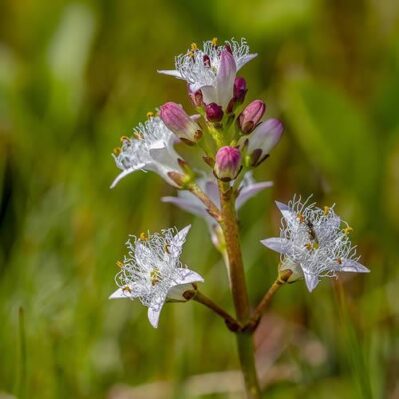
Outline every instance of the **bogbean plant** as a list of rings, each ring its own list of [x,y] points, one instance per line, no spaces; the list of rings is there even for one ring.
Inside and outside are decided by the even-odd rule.
[[[254,182],[252,170],[262,165],[283,135],[283,124],[277,119],[262,120],[267,106],[262,100],[255,100],[244,106],[247,89],[246,80],[236,73],[257,54],[251,54],[245,39],[228,41],[219,45],[216,38],[203,43],[202,49],[193,43],[188,51],[175,59],[175,70],[163,70],[158,72],[186,81],[189,96],[198,114],[190,116],[181,105],[171,102],[164,103],[155,113],[149,113],[146,121],[135,128],[131,137],[121,137],[121,147],[113,151],[116,164],[122,171],[113,183],[112,188],[124,177],[138,170],[153,171],[178,190],[177,197],[164,197],[163,201],[168,202],[204,219],[208,225],[212,242],[222,255],[227,267],[235,313],[231,315],[199,290],[198,285],[205,280],[180,261],[182,250],[191,226],[180,229],[168,228],[156,233],[144,233],[131,237],[127,243],[128,253],[118,264],[120,268],[115,280],[119,288],[110,297],[137,299],[148,308],[148,318],[153,327],[157,328],[161,310],[165,303],[195,301],[205,306],[224,319],[227,328],[236,335],[239,357],[245,383],[245,391],[248,398],[261,398],[260,389],[255,367],[253,335],[275,292],[286,283],[304,279],[308,290],[313,291],[322,276],[336,277],[339,272],[369,272],[367,268],[358,262],[358,257],[349,237],[351,228],[337,216],[332,206],[319,208],[314,204],[295,196],[288,204],[275,202],[282,215],[281,237],[264,239],[261,244],[280,254],[277,277],[258,305],[252,309],[249,302],[236,212],[242,204],[262,190],[271,186],[271,182]],[[203,170],[196,170],[190,164],[190,159],[185,159],[174,150],[177,143],[193,147],[203,159]]]

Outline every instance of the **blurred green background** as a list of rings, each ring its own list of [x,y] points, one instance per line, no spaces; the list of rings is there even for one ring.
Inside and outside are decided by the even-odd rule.
[[[245,37],[258,57],[241,71],[249,86],[248,100],[262,97],[268,105],[268,115],[283,119],[287,132],[271,158],[254,173],[257,179],[273,179],[275,186],[252,200],[241,211],[242,236],[251,300],[254,305],[274,278],[278,256],[259,245],[259,239],[278,234],[279,218],[272,200],[287,200],[295,193],[313,196],[322,205],[336,203],[336,210],[354,227],[353,240],[358,243],[363,262],[373,271],[369,275],[343,276],[338,282],[325,281],[310,295],[302,282],[284,287],[275,299],[271,313],[263,320],[256,337],[259,373],[268,398],[399,398],[399,267],[399,3],[395,0],[260,0],[236,2],[232,0],[198,1],[171,0],[74,2],[70,1],[0,0],[0,180],[0,397],[43,398],[240,398],[234,337],[225,330],[222,322],[195,303],[165,306],[158,330],[152,329],[146,317],[146,308],[135,302],[107,300],[114,288],[115,261],[123,256],[127,235],[174,225],[194,224],[182,260],[206,277],[203,291],[228,308],[232,308],[223,263],[210,242],[205,223],[160,201],[160,196],[175,194],[156,174],[134,173],[113,190],[108,187],[118,172],[111,157],[111,151],[149,111],[169,100],[183,103],[191,111],[184,83],[155,72],[173,67],[174,55],[184,52],[193,40],[199,43],[216,35],[220,40]]]

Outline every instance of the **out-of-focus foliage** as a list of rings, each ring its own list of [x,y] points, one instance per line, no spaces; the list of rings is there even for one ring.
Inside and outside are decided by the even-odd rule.
[[[110,154],[121,136],[146,117],[146,112],[171,99],[189,106],[184,83],[155,73],[173,66],[174,55],[184,51],[193,40],[198,42],[216,36],[222,39],[245,37],[259,56],[242,70],[249,86],[248,99],[259,97],[268,103],[268,115],[283,119],[287,134],[270,159],[255,172],[258,179],[273,179],[275,187],[252,200],[240,213],[251,301],[255,304],[274,277],[278,257],[260,245],[259,239],[277,234],[279,222],[273,199],[288,200],[294,193],[311,194],[322,205],[336,202],[336,209],[354,228],[353,239],[358,242],[362,260],[373,272],[368,275],[344,276],[337,282],[325,281],[310,295],[302,282],[285,287],[273,302],[273,311],[262,323],[256,338],[260,376],[268,388],[267,398],[399,398],[399,344],[399,249],[399,4],[396,0],[372,1],[273,0],[155,1],[62,1],[2,0],[0,4],[0,315],[0,392],[31,398],[200,398],[234,397],[238,379],[232,371],[238,368],[233,336],[226,332],[221,321],[194,303],[166,306],[157,331],[146,321],[145,308],[129,301],[107,301],[114,288],[115,261],[122,256],[128,234],[194,223],[182,259],[206,278],[203,291],[231,309],[224,267],[209,240],[205,223],[160,202],[160,196],[174,194],[155,174],[134,173],[112,191],[108,188],[117,171]]]

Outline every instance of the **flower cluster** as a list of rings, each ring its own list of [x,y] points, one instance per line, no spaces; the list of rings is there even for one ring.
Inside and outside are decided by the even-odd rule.
[[[358,262],[359,258],[356,254],[356,247],[352,246],[349,236],[351,229],[346,222],[342,221],[335,213],[333,207],[326,206],[322,209],[316,207],[314,203],[301,202],[301,198],[295,198],[286,205],[280,202],[276,203],[282,215],[282,225],[279,238],[271,238],[261,241],[265,246],[281,254],[281,270],[292,270],[292,274],[289,280],[294,281],[299,278],[304,278],[309,291],[311,291],[318,285],[320,277],[336,277],[338,272],[370,272],[367,268]]]
[[[246,80],[236,74],[244,65],[256,57],[250,50],[245,39],[227,41],[220,44],[215,38],[203,43],[202,49],[194,43],[186,52],[176,57],[174,70],[162,70],[158,72],[186,81],[188,88],[188,95],[195,109],[195,114],[188,113],[180,104],[169,101],[160,106],[155,113],[148,113],[146,121],[135,128],[131,137],[121,137],[121,147],[114,150],[115,163],[121,171],[112,184],[112,188],[125,176],[139,170],[155,172],[171,185],[179,190],[176,197],[169,196],[162,199],[204,219],[208,225],[213,243],[223,255],[228,266],[232,264],[228,256],[241,251],[228,251],[234,245],[239,247],[239,242],[229,243],[237,235],[228,235],[226,220],[235,223],[235,213],[246,201],[262,190],[271,186],[271,182],[255,182],[251,172],[268,158],[272,149],[278,144],[283,133],[283,124],[275,118],[263,120],[267,106],[260,98],[244,104],[248,90]],[[360,264],[349,238],[350,228],[335,214],[333,207],[321,209],[295,198],[287,205],[277,203],[284,219],[280,237],[263,240],[263,244],[281,254],[280,270],[291,270],[290,282],[303,277],[310,292],[314,289],[322,276],[335,276],[339,272],[368,272],[367,268]],[[167,300],[186,301],[189,297],[183,294],[187,291],[193,291],[197,302],[203,297],[194,283],[203,281],[201,276],[183,266],[179,258],[190,226],[179,231],[172,229],[164,230],[160,233],[132,237],[127,243],[129,253],[120,264],[121,268],[115,279],[119,287],[110,298],[138,298],[148,309],[150,323],[156,328],[162,307]],[[177,151],[184,145],[193,147],[201,157],[204,170],[193,168]],[[231,316],[226,319],[231,324]],[[219,315],[224,313],[217,309]]]
[[[203,282],[203,278],[195,272],[190,270],[180,262],[180,257],[186,237],[191,226],[187,226],[180,231],[173,229],[162,230],[161,233],[143,234],[138,238],[134,236],[126,243],[129,253],[119,265],[121,269],[114,279],[119,287],[110,297],[111,299],[118,298],[138,298],[142,304],[148,307],[148,318],[153,326],[157,328],[160,312],[166,300],[185,301],[184,292],[195,289],[194,283]]]
[[[156,172],[171,185],[180,188],[193,177],[188,164],[175,150],[174,145],[179,142],[191,145],[201,144],[201,149],[212,146],[208,141],[213,138],[217,145],[215,154],[204,154],[208,164],[213,165],[213,174],[222,181],[231,181],[237,178],[243,168],[249,170],[257,166],[268,157],[271,150],[279,141],[283,131],[282,123],[275,119],[261,121],[266,109],[264,102],[260,100],[254,100],[238,113],[239,109],[244,100],[247,92],[245,79],[237,76],[237,71],[257,55],[251,54],[245,39],[227,41],[219,46],[216,39],[204,42],[202,50],[195,44],[185,53],[176,57],[175,70],[163,70],[158,72],[174,76],[187,82],[190,96],[199,114],[190,116],[181,105],[170,101],[160,106],[157,117],[151,112],[148,120],[136,127],[131,138],[121,137],[122,146],[116,149],[114,155],[117,165],[122,171],[112,184],[112,188],[125,176],[137,170],[144,170]],[[199,120],[201,116],[209,134],[205,134]]]

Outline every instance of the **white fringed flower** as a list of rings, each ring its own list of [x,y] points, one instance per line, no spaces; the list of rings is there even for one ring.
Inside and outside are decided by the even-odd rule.
[[[157,328],[160,313],[164,304],[167,300],[174,301],[186,301],[183,295],[186,291],[195,289],[192,283],[203,282],[203,278],[195,272],[188,269],[179,259],[189,230],[191,226],[187,226],[179,232],[176,228],[165,229],[158,233],[146,235],[142,234],[139,239],[133,235],[126,245],[129,251],[121,265],[121,270],[116,276],[115,280],[119,288],[111,295],[109,299],[120,298],[138,298],[142,304],[148,307],[148,318],[153,327]]]
[[[281,254],[281,270],[291,269],[293,273],[289,281],[294,281],[299,278],[304,278],[309,291],[311,291],[318,285],[320,277],[336,277],[338,272],[358,272],[362,273],[369,272],[367,268],[358,262],[359,258],[356,254],[356,247],[352,246],[349,236],[351,228],[336,215],[332,207],[325,207],[321,209],[312,204],[302,203],[300,198],[294,198],[287,205],[276,201],[276,203],[283,216],[281,229],[279,238],[271,238],[261,241],[265,246]]]
[[[190,91],[194,93],[201,89],[203,100],[205,104],[215,103],[220,105],[225,109],[229,103],[233,96],[233,86],[237,71],[241,68],[248,62],[257,56],[257,54],[250,54],[246,40],[243,38],[239,41],[233,40],[227,41],[222,45],[217,45],[216,39],[211,40],[203,43],[203,48],[199,49],[196,44],[192,44],[191,49],[184,54],[177,56],[175,62],[175,70],[161,70],[157,72],[177,77],[188,82]]]
[[[134,135],[131,139],[126,137],[122,138],[122,145],[117,155],[113,154],[117,167],[123,171],[117,177],[111,185],[111,189],[123,178],[129,174],[138,170],[152,171],[158,174],[170,184],[176,187],[176,183],[170,178],[169,173],[171,172],[183,174],[178,162],[179,157],[173,147],[176,137],[165,125],[159,117],[151,117],[146,122],[138,125],[134,130]]]

